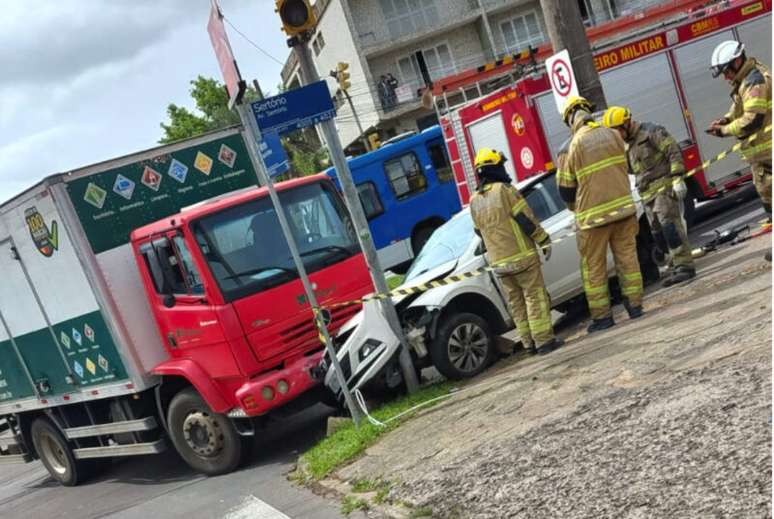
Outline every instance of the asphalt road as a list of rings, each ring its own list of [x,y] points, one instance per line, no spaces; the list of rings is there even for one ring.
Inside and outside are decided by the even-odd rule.
[[[47,517],[90,519],[106,517],[128,519],[174,518],[283,519],[287,517],[303,519],[340,519],[339,504],[327,501],[287,481],[286,474],[292,469],[299,452],[308,448],[324,435],[329,408],[319,405],[286,421],[276,423],[264,432],[257,435],[253,462],[233,474],[212,478],[207,478],[191,471],[174,452],[169,451],[163,455],[130,459],[114,464],[99,477],[75,488],[63,488],[53,481],[40,463],[4,466],[0,472],[0,517],[9,519]]]
[[[114,464],[100,477],[76,488],[63,488],[52,481],[39,463],[4,466],[0,474],[0,518],[17,518],[51,517],[87,519],[109,517],[128,519],[174,518],[280,519],[285,517],[315,519],[341,518],[338,504],[324,499],[287,481],[286,475],[292,468],[298,454],[324,435],[328,408],[320,405],[286,421],[277,423],[258,435],[253,463],[232,474],[209,479],[193,472],[171,451],[161,456],[130,459]],[[693,248],[713,239],[715,229],[720,231],[745,224],[756,227],[765,214],[750,185],[731,197],[704,204],[698,209],[697,222],[690,234]]]

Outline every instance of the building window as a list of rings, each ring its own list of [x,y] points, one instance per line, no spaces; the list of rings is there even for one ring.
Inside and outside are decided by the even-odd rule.
[[[312,45],[315,56],[318,56],[325,45],[325,42],[322,33],[318,33],[312,42]]]
[[[431,80],[436,81],[457,71],[448,43],[442,43],[433,47],[424,49],[419,51],[423,56],[426,68]],[[401,84],[410,84],[413,91],[424,85],[420,68],[419,62],[417,58],[417,51],[407,56],[399,58],[397,62],[397,66],[401,80]]]
[[[537,14],[533,11],[523,15],[512,18],[501,23],[501,28],[506,48],[506,52],[515,52],[523,50],[530,46],[536,47],[545,41],[545,37],[542,30]]]
[[[366,217],[369,220],[383,213],[384,211],[382,203],[375,185],[371,181],[357,185],[358,194]]]
[[[414,153],[408,153],[397,158],[385,162],[384,166],[387,177],[394,192],[397,198],[401,200],[409,197],[425,190],[427,186],[427,180],[422,171],[419,161]]]
[[[408,35],[414,35],[438,25],[439,19],[437,5],[437,0],[379,0],[390,34],[393,38]]]

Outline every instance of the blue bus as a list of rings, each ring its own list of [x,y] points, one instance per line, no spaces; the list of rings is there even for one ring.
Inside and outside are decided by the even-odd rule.
[[[388,141],[377,150],[349,159],[348,163],[366,215],[382,267],[398,272],[403,272],[411,259],[418,253],[433,231],[461,209],[461,205],[440,127],[436,125],[416,134]],[[337,181],[334,167],[325,172]]]

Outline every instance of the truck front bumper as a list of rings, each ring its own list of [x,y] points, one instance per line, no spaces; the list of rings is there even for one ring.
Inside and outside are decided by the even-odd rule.
[[[245,383],[236,391],[235,395],[241,406],[232,410],[228,415],[234,418],[256,416],[262,415],[273,409],[284,405],[320,383],[319,379],[314,376],[315,371],[321,360],[324,352],[320,351],[312,355],[300,358],[282,369],[261,375]]]

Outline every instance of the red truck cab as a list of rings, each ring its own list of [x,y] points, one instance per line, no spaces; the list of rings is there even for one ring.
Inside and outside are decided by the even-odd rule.
[[[266,188],[248,188],[197,204],[171,216],[138,229],[131,233],[131,242],[150,306],[170,358],[154,368],[154,375],[185,378],[213,411],[234,418],[259,416],[294,399],[320,382],[310,369],[317,364],[324,351],[313,322],[312,313]],[[334,186],[324,174],[279,183],[276,187],[320,305],[356,299],[372,291],[371,280],[349,214]],[[358,311],[359,305],[334,309],[330,326],[332,333]]]

